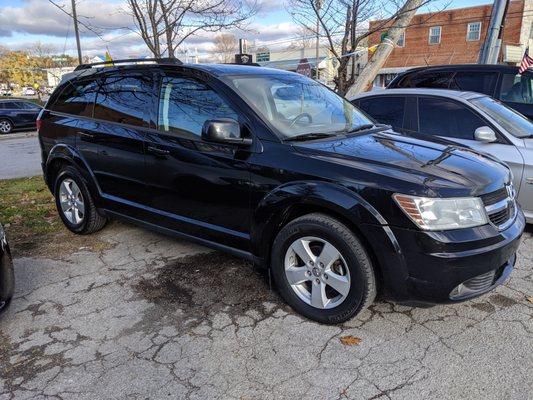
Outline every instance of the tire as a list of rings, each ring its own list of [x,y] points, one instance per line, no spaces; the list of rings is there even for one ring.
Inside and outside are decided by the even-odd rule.
[[[94,201],[81,176],[77,170],[71,166],[65,166],[60,171],[57,176],[54,187],[54,191],[56,206],[60,217],[65,226],[74,233],[82,235],[94,233],[102,229],[105,225],[107,221],[106,217],[99,214],[94,204]],[[68,196],[74,196],[70,199]],[[69,188],[71,192],[69,195]],[[83,204],[83,211],[81,206]],[[68,211],[69,207],[71,211]]]
[[[280,295],[295,311],[310,319],[327,324],[337,324],[352,318],[372,303],[376,296],[376,279],[371,260],[361,242],[351,230],[336,219],[320,213],[313,213],[295,219],[282,228],[274,241],[271,256],[272,274]],[[291,275],[292,284],[288,281]],[[314,262],[310,259],[314,256]],[[308,257],[307,261],[302,259]]]
[[[0,134],[8,134],[12,132],[14,127],[12,122],[10,120],[4,119],[0,119]]]
[[[9,305],[13,296],[14,292],[15,281],[13,265],[10,253],[7,249],[3,252],[0,250],[0,271],[0,313],[2,313]]]

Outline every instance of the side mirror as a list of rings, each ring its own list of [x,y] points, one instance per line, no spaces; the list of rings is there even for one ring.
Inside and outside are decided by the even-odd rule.
[[[208,142],[231,144],[245,146],[249,146],[253,143],[251,138],[243,138],[241,135],[241,131],[240,124],[235,120],[228,118],[220,118],[206,121],[203,126],[202,133],[202,139]]]
[[[487,126],[481,126],[476,129],[474,133],[474,136],[476,140],[481,142],[488,143],[496,142],[497,138],[496,134],[493,129]]]

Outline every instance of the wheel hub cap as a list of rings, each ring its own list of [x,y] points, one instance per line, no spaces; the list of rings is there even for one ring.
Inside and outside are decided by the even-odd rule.
[[[59,192],[59,200],[64,217],[71,223],[77,225],[83,222],[85,215],[85,209],[83,196],[81,190],[74,180],[67,178],[61,182]]]
[[[316,308],[325,309],[336,307],[345,300],[350,290],[351,284],[350,276],[346,261],[342,255],[332,244],[325,240],[317,237],[303,237],[293,242],[287,250],[285,257],[285,274],[289,284],[297,296],[306,303]]]

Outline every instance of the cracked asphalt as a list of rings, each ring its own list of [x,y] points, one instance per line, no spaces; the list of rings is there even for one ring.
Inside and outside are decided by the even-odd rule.
[[[533,232],[526,233],[520,248],[517,267],[506,285],[474,301],[425,309],[407,307],[380,301],[356,318],[339,326],[325,326],[307,320],[292,312],[269,287],[267,278],[244,261],[135,227],[114,222],[95,237],[110,244],[97,252],[82,247],[72,254],[57,254],[56,259],[34,257],[15,259],[17,290],[12,306],[0,318],[0,399],[52,398],[65,399],[464,399],[533,399],[533,305],[527,298],[533,294]],[[339,339],[350,335],[361,340],[359,344],[347,347]]]

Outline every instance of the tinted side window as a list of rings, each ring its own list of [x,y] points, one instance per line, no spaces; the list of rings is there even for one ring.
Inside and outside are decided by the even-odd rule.
[[[148,117],[151,106],[153,83],[151,76],[139,75],[141,76],[115,76],[107,77],[98,92],[94,109],[94,118],[120,123],[144,127],[148,127]]]
[[[457,72],[450,87],[454,89],[477,92],[486,94],[493,95],[498,75],[496,72],[490,72],[486,73],[473,71],[471,72]]]
[[[405,98],[401,97],[394,97],[385,96],[381,97],[377,97],[368,99],[361,99],[359,108],[360,108],[380,123],[390,125],[394,128],[399,129],[403,128],[403,124],[405,105]]]
[[[6,109],[19,109],[22,108],[18,106],[18,103],[14,102],[4,102],[3,104],[3,108]]]
[[[397,86],[402,87],[409,87],[413,88],[417,87],[438,88],[448,88],[453,75],[451,72],[420,72],[407,77]]]
[[[33,110],[37,109],[37,106],[33,104],[30,103],[20,102],[16,104],[18,104],[19,108],[26,110]]]
[[[176,133],[189,138],[198,138],[201,134],[204,122],[210,119],[223,118],[230,118],[238,120],[238,115],[218,94],[204,84],[192,79],[187,78],[167,77],[162,80],[159,104],[158,125],[160,131]]]
[[[423,134],[434,135],[463,139],[474,140],[474,132],[478,127],[488,125],[483,120],[466,107],[459,103],[445,99],[433,98],[425,98],[423,97],[419,99],[419,132]]]
[[[83,116],[92,116],[93,106],[97,91],[98,85],[97,81],[94,80],[90,81],[79,81],[67,83],[65,87],[55,101],[50,107],[51,110],[64,113]]]
[[[526,104],[533,104],[533,76],[525,73],[521,75],[507,74],[503,75],[502,83],[499,97],[502,101]]]

